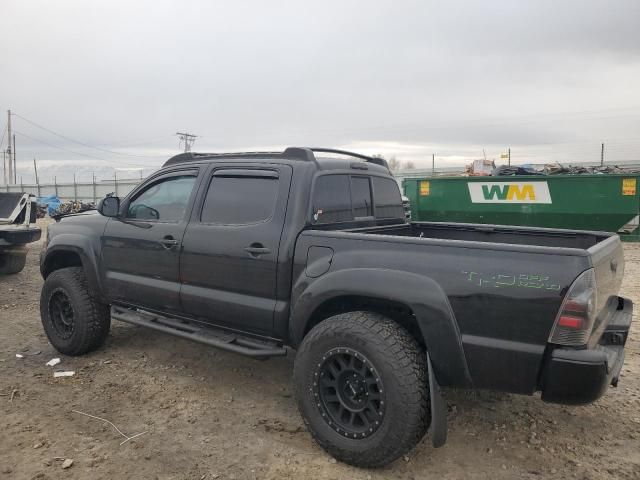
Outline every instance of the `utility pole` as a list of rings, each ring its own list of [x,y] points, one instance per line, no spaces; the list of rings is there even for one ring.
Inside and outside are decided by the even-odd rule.
[[[40,184],[39,183],[37,168],[37,163],[35,157],[33,160],[36,184]]]
[[[7,149],[8,163],[8,180],[7,184],[12,184],[14,177],[13,170],[12,147],[12,138],[15,138],[12,136],[11,117],[11,110],[8,110],[7,128],[8,132],[8,145]]]
[[[602,143],[601,146],[601,166],[605,165],[604,164],[604,143]]]
[[[93,172],[92,175],[92,186],[93,202],[95,203],[97,202],[96,193],[96,183],[95,172]]]
[[[435,174],[435,154],[432,154],[432,176],[436,175]]]
[[[186,153],[191,151],[191,147],[195,141],[197,137],[197,135],[192,134],[184,132],[176,132],[176,135],[179,137],[181,146],[183,141],[184,143],[184,152]]]
[[[16,153],[15,134],[13,134],[13,142],[12,140],[13,146],[13,176],[14,174],[13,183],[16,184],[17,182],[17,174]]]
[[[36,185],[38,197],[40,197],[41,196],[39,180],[38,176],[36,159],[35,158],[33,159],[34,165],[34,169]]]
[[[508,164],[510,167],[511,163],[511,150],[509,146],[508,151]]]

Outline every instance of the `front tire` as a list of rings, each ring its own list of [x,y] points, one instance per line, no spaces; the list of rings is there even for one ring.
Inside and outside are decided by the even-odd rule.
[[[332,317],[315,326],[303,340],[295,359],[294,376],[298,406],[304,421],[317,443],[336,459],[358,467],[373,468],[385,466],[410,451],[426,433],[430,420],[428,383],[425,352],[405,329],[393,321],[379,314],[368,312],[349,312]]]
[[[109,307],[97,301],[90,293],[84,271],[81,267],[70,267],[54,271],[46,278],[41,293],[40,306],[41,318],[45,333],[53,347],[62,354],[74,356],[81,355],[99,348],[104,343],[110,328],[110,316]]]

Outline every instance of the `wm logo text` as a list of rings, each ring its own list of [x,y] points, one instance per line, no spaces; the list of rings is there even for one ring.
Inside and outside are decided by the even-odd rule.
[[[472,203],[533,203],[548,204],[552,203],[546,180],[537,182],[468,182],[468,187]]]

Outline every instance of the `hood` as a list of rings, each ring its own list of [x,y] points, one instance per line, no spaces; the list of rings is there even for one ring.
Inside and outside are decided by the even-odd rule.
[[[84,235],[101,235],[107,222],[110,221],[108,217],[103,216],[96,211],[88,211],[76,214],[72,214],[57,218],[55,223],[49,225],[47,230],[51,237],[62,234],[75,233],[80,233]]]

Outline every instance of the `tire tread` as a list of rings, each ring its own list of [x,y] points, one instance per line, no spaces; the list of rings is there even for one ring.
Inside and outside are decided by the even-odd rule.
[[[390,430],[390,434],[379,447],[368,451],[353,452],[336,446],[328,439],[320,435],[303,416],[305,423],[317,443],[335,458],[359,467],[374,468],[386,465],[410,451],[422,438],[427,431],[430,419],[430,404],[427,380],[427,370],[426,355],[422,348],[407,330],[392,320],[378,313],[361,311],[340,314],[330,318],[315,326],[304,339],[298,352],[303,358],[308,355],[319,340],[331,337],[341,338],[345,335],[357,335],[381,353],[388,368],[394,372],[399,384],[398,392],[405,406],[406,415],[402,416],[402,421]],[[303,401],[303,397],[305,385],[296,385],[299,402]],[[296,372],[296,379],[302,378],[301,372]]]
[[[73,356],[81,355],[97,349],[104,343],[110,329],[110,314],[108,306],[101,303],[91,294],[83,267],[69,267],[52,272],[47,278],[43,287],[41,302],[41,315],[46,334],[55,348],[62,353]],[[52,331],[50,332],[47,324],[49,315],[47,298],[48,294],[48,286],[54,283],[60,283],[76,299],[73,305],[76,322],[80,321],[84,323],[82,328],[76,328],[76,336],[68,346],[60,344],[51,336],[56,334]]]

